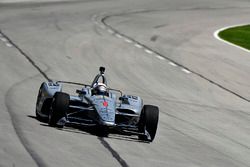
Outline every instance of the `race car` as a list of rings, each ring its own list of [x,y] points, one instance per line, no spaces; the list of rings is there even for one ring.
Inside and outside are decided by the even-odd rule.
[[[65,126],[78,125],[88,127],[98,127],[102,133],[103,136],[108,136],[113,129],[123,135],[137,135],[139,140],[150,142],[154,140],[158,125],[159,111],[159,107],[152,105],[144,105],[142,100],[139,96],[135,96],[123,94],[120,90],[109,88],[107,85],[107,80],[104,74],[105,70],[104,66],[99,68],[100,73],[96,75],[91,85],[81,83],[62,81],[50,81],[42,83],[37,97],[36,108],[36,116],[38,120],[48,122],[49,126],[61,128]],[[62,86],[65,84],[71,84],[81,86],[81,88],[76,90],[76,95],[70,95],[62,91]]]

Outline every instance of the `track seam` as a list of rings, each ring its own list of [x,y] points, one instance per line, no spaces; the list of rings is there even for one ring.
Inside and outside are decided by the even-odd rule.
[[[23,146],[27,152],[36,164],[39,167],[43,167],[47,166],[46,164],[35,151],[30,148],[29,147],[28,140],[24,137],[22,132],[18,125],[16,123],[15,119],[15,115],[11,112],[10,111],[10,107],[6,102],[6,100],[5,99],[6,106],[11,118],[11,121],[16,134],[20,141]],[[3,40],[6,44],[6,46],[11,47],[13,47],[18,50],[21,55],[23,55],[30,64],[42,75],[45,79],[49,81],[51,80],[47,75],[26,53],[19,47],[4,33],[0,29],[0,36],[7,40]],[[22,81],[18,83],[17,83],[12,86],[12,88],[21,83],[22,83]],[[7,93],[6,95],[8,96],[8,92],[12,89],[10,88]],[[9,46],[8,45],[9,43]],[[5,97],[6,99],[6,96]]]
[[[188,74],[192,73],[201,78],[216,86],[229,93],[245,101],[250,102],[250,100],[234,91],[229,89],[218,83],[197,72],[192,70],[184,65],[179,63],[176,61],[164,55],[157,51],[138,41],[122,33],[114,28],[110,25],[106,23],[106,20],[111,17],[124,15],[129,14],[137,13],[142,12],[146,12],[144,11],[133,11],[135,12],[131,12],[120,14],[122,13],[110,15],[104,14],[100,15],[99,17],[102,17],[100,18],[100,22],[98,25],[101,27],[105,27],[102,29],[109,29],[113,31],[114,32],[113,35],[119,35],[124,39],[128,39],[132,41],[133,43],[139,45],[137,46],[142,46],[142,48],[148,50],[157,55],[164,58],[169,61],[168,63],[173,66],[177,66],[181,68],[182,71]],[[94,18],[98,23],[98,16],[96,14]]]
[[[32,66],[36,68],[39,72],[46,80],[51,81],[51,80],[43,70],[32,60],[33,59],[29,57],[28,54],[27,54],[19,47],[5,34],[0,30],[0,34],[2,34],[2,35],[6,40],[7,38],[6,45],[8,44],[8,43],[12,45],[8,45],[12,47],[13,46],[29,61]]]
[[[98,138],[103,146],[107,149],[118,162],[122,167],[129,167],[129,166],[124,159],[120,156],[118,152],[114,150],[106,140],[103,139],[105,138],[98,137]]]
[[[24,148],[27,152],[38,167],[44,167],[48,166],[46,164],[40,156],[30,147],[28,146],[30,145],[29,142],[24,135],[21,128],[20,127],[17,122],[19,120],[15,117],[18,117],[12,111],[11,107],[8,103],[9,100],[8,99],[9,95],[13,88],[14,88],[20,84],[21,84],[27,80],[33,78],[37,76],[37,75],[25,79],[12,85],[10,89],[9,89],[5,95],[5,104],[7,108],[7,110],[10,116],[13,127],[17,136],[19,140],[23,146]]]
[[[18,50],[27,60],[47,81],[51,81],[51,80],[45,72],[33,61],[31,57],[30,57],[18,46],[5,34],[0,30],[0,37],[2,37],[5,39],[7,39],[3,41],[10,44],[9,47],[13,47],[12,46]],[[27,144],[27,140],[23,137],[21,133],[19,132],[18,127],[15,123],[13,119],[13,114],[12,114],[9,112],[11,116],[12,124],[19,139],[26,150],[37,165],[37,166],[42,167],[46,166],[45,164],[39,156],[32,150],[25,144]],[[99,137],[98,139],[99,139],[101,143],[112,155],[118,162],[122,167],[129,167],[129,166],[124,159],[122,159],[118,152],[113,149],[108,142],[104,140],[105,139]],[[111,31],[110,32],[111,34]]]

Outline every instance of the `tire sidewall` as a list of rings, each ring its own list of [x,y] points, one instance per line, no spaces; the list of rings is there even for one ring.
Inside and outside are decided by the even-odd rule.
[[[49,114],[49,122],[48,122],[50,126],[57,126],[57,122],[62,118],[67,116],[67,111],[69,107],[69,102],[70,98],[68,94],[61,92],[56,92],[54,96],[52,101],[52,105]]]

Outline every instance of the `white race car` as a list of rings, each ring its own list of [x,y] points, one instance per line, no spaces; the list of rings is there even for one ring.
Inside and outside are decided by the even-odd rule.
[[[53,82],[51,81],[42,83],[38,94],[36,106],[36,115],[38,120],[43,121],[47,121],[50,126],[63,128],[64,126],[69,125],[93,126],[98,127],[101,131],[103,136],[108,136],[111,129],[113,129],[122,134],[129,135],[138,135],[140,140],[151,142],[154,140],[158,123],[159,111],[158,107],[151,105],[143,105],[143,102],[141,98],[137,96],[125,95],[119,90],[112,89],[107,87],[107,81],[104,75],[105,69],[104,67],[100,67],[100,73],[96,76],[91,85],[72,82],[59,81]],[[81,85],[82,89],[76,91],[76,95],[70,95],[62,91],[62,84],[70,84]],[[118,93],[120,97],[116,97]]]

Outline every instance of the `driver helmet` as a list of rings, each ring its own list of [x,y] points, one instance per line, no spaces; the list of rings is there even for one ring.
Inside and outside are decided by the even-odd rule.
[[[93,86],[94,93],[92,94],[95,95],[107,95],[107,86],[105,84],[101,83],[95,83]]]

